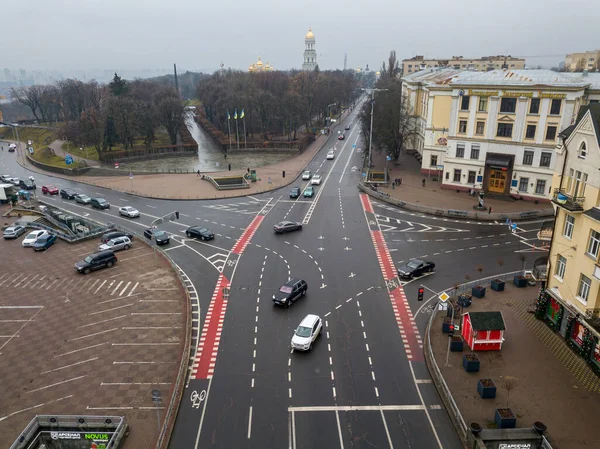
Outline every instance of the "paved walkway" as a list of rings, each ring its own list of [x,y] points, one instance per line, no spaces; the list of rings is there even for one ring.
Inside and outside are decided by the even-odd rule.
[[[462,352],[450,352],[449,366],[444,367],[447,351],[448,337],[440,331],[444,314],[440,314],[435,318],[431,331],[431,342],[437,363],[466,423],[477,422],[485,428],[492,427],[495,408],[510,407],[517,417],[517,427],[529,427],[537,420],[547,425],[553,449],[567,449],[585,447],[600,448],[600,437],[596,431],[597,419],[600,414],[600,378],[593,373],[584,361],[569,348],[563,340],[526,309],[534,303],[538,289],[533,287],[519,289],[507,283],[505,292],[495,292],[488,288],[485,299],[473,298],[473,305],[465,311],[502,311],[506,326],[505,341],[501,351],[476,352],[482,363],[479,373],[466,373],[462,367]],[[478,379],[491,378],[497,385],[497,398],[481,400],[476,389]],[[503,386],[506,376],[517,377],[517,385],[509,394]],[[471,353],[470,349],[466,346],[464,353]]]
[[[63,146],[66,142],[62,140],[56,140],[51,143],[48,146],[53,150],[55,155],[64,159],[66,157],[67,153],[71,155],[74,161],[85,161],[86,164],[91,167],[94,166],[98,166],[101,164],[97,161],[92,159],[88,159],[76,155],[63,149]]]
[[[421,163],[412,155],[402,154],[399,159],[399,164],[396,168],[390,162],[387,167],[390,171],[390,179],[402,178],[402,184],[394,188],[390,187],[379,187],[378,191],[387,193],[393,198],[409,203],[438,208],[473,211],[473,206],[478,204],[478,198],[472,197],[466,192],[457,193],[455,190],[441,189],[441,181],[433,181],[431,176],[420,174]],[[505,213],[538,210],[553,209],[549,203],[536,204],[531,201],[515,201],[511,199],[503,200],[488,198],[484,198],[484,206],[491,206],[495,213]],[[385,168],[385,154],[373,151],[372,159],[375,166],[370,170],[383,172]],[[422,186],[422,179],[426,179],[425,187]]]

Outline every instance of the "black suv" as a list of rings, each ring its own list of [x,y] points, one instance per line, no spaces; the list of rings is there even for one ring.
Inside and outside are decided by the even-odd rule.
[[[102,209],[110,209],[110,204],[105,199],[101,198],[91,198],[90,203],[93,208]]]
[[[300,188],[298,187],[294,187],[290,190],[289,197],[292,198],[298,198],[300,195]]]
[[[112,267],[117,261],[117,258],[112,250],[105,250],[92,254],[88,256],[83,260],[75,263],[75,268],[79,273],[88,274],[92,271],[107,267],[108,268]]]
[[[30,190],[34,190],[37,188],[35,184],[30,180],[20,180],[19,185],[22,189]]]
[[[131,241],[133,239],[133,235],[129,233],[121,231],[111,231],[106,233],[101,236],[101,241],[103,244],[114,238],[124,237],[128,237]]]
[[[273,295],[273,301],[275,304],[285,306],[283,307],[288,307],[291,303],[295,301],[306,293],[308,287],[306,281],[296,278],[292,278],[280,288],[278,292]]]
[[[192,226],[186,230],[186,234],[188,238],[198,238],[201,240],[210,240],[214,239],[214,233],[208,229],[203,227],[196,226]]]
[[[144,236],[151,240],[153,236],[157,245],[162,245],[170,243],[170,238],[168,234],[164,231],[156,228],[147,228],[144,232]]]
[[[66,199],[73,200],[77,194],[77,192],[73,190],[68,188],[63,188],[65,189],[61,189],[60,192],[61,197]]]

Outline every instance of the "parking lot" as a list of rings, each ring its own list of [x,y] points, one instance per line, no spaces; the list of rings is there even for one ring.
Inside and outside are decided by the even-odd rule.
[[[185,292],[169,263],[161,256],[155,257],[151,248],[138,239],[134,239],[132,249],[117,252],[118,261],[113,267],[82,275],[75,270],[74,264],[98,249],[99,238],[77,244],[59,241],[45,252],[36,252],[20,245],[26,233],[17,240],[0,240],[0,400],[0,439],[3,447],[17,438],[21,429],[37,414],[98,415],[108,414],[125,416],[131,432],[123,447],[128,448],[152,447],[156,441],[158,430],[155,404],[151,401],[151,391],[158,388],[163,396],[159,412],[163,418],[175,384],[185,340],[185,326],[187,319]]]

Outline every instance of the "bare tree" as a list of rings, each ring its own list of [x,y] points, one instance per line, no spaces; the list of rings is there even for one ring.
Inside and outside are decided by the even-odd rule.
[[[400,73],[399,63],[397,59],[396,52],[392,50],[388,58],[388,62],[387,67],[385,61],[382,64],[380,72],[380,76],[382,80],[387,80],[397,78]]]
[[[519,379],[515,377],[511,376],[505,376],[503,379],[502,384],[503,388],[507,391],[507,406],[505,407],[509,408],[509,400],[510,392],[518,386],[518,383]]]
[[[42,86],[33,85],[35,86],[27,86],[16,88],[10,88],[11,97],[17,100],[17,101],[30,108],[32,113],[37,121],[41,121],[38,115],[42,92]]]
[[[157,115],[158,122],[165,127],[169,135],[170,139],[172,145],[176,145],[179,131],[185,120],[185,111],[182,103],[174,89],[166,88],[164,91],[157,95],[156,99]]]

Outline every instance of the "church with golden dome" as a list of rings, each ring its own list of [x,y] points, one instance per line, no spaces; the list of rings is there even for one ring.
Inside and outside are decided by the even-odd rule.
[[[315,70],[317,66],[317,55],[315,47],[315,36],[313,33],[311,28],[309,26],[308,32],[305,37],[304,61],[302,66],[302,70],[309,71]]]
[[[257,62],[254,62],[256,63],[250,65],[248,69],[248,72],[255,73],[262,72],[275,71],[274,67],[267,62],[266,64],[263,63],[260,56],[259,55]]]

